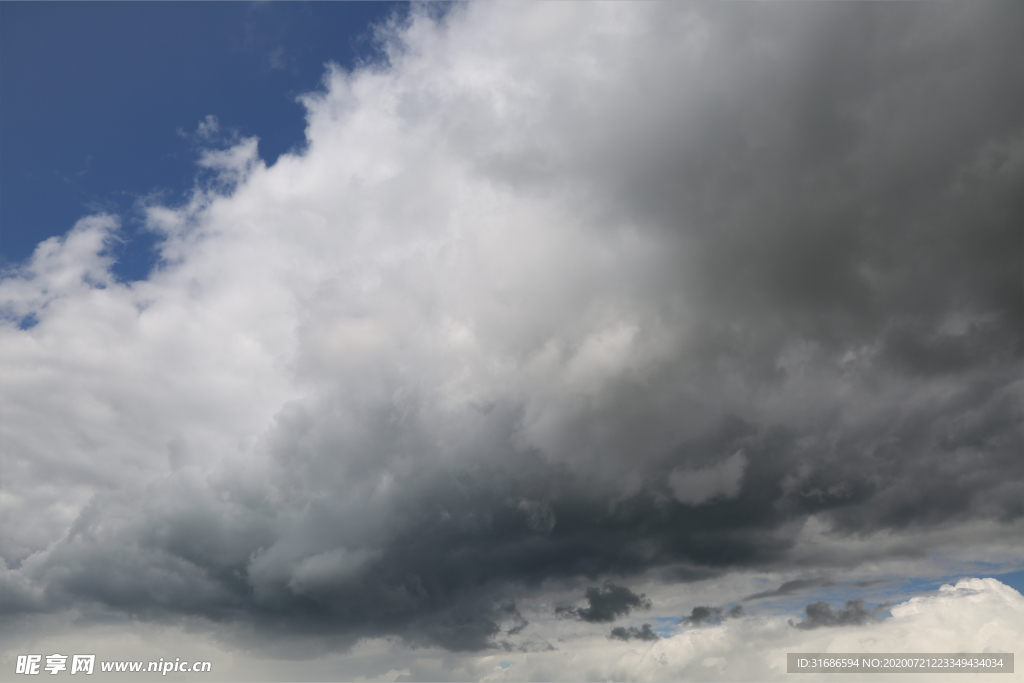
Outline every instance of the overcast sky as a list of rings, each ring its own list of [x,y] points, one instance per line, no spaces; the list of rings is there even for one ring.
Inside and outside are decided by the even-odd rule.
[[[1017,3],[482,3],[413,6],[227,4],[208,38],[232,47],[243,68],[207,46],[208,73],[265,73],[247,88],[283,105],[279,117],[238,113],[247,95],[190,97],[187,124],[147,112],[125,80],[110,85],[103,105],[151,138],[153,172],[120,167],[123,189],[86,168],[91,195],[73,201],[22,174],[22,202],[4,213],[0,346],[2,680],[12,678],[17,654],[95,652],[98,659],[210,659],[219,680],[763,680],[785,678],[786,651],[1009,652],[1024,639],[1024,440],[1022,407],[1024,335],[1024,6]],[[64,26],[80,5],[3,5],[3,41],[20,26]],[[131,33],[170,8],[168,4],[83,5]],[[110,164],[138,155],[103,129],[83,149]],[[158,49],[121,43],[156,92],[176,61],[146,72]],[[4,83],[5,135],[42,100],[11,98]],[[29,83],[32,61],[5,46],[3,79]],[[318,39],[334,20],[347,41]],[[196,6],[182,3],[173,10],[182,27]]]

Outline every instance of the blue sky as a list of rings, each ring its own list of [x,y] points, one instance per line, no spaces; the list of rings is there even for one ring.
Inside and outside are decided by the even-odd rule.
[[[784,680],[784,653],[878,644],[879,652],[1004,651],[1024,639],[1024,445],[1022,400],[1024,204],[1024,4],[954,3],[479,2],[447,3],[0,3],[0,658],[0,682],[23,653],[95,651],[103,660],[210,659],[225,680]]]
[[[0,150],[0,262],[10,264],[26,259],[41,240],[64,233],[82,216],[100,209],[123,215],[125,244],[114,272],[127,279],[142,279],[151,264],[151,235],[136,232],[132,209],[139,198],[158,192],[171,202],[182,199],[196,175],[194,143],[178,132],[192,133],[207,115],[215,115],[225,128],[234,128],[241,136],[259,136],[260,156],[271,164],[278,155],[304,143],[305,112],[295,97],[318,87],[328,60],[348,68],[380,57],[373,42],[371,25],[406,7],[391,2],[145,2],[5,2],[0,5]]]

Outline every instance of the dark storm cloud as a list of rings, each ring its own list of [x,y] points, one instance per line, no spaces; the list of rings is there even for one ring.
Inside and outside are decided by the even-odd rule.
[[[650,609],[651,601],[642,593],[638,595],[625,587],[616,585],[606,581],[603,587],[588,587],[585,591],[584,596],[588,603],[588,607],[582,608],[575,608],[563,606],[557,607],[555,611],[556,616],[567,618],[574,618],[591,623],[610,622],[619,617],[628,615],[632,609]]]
[[[657,641],[660,637],[651,630],[650,624],[643,624],[641,628],[631,627],[616,627],[612,628],[609,636],[610,638],[624,641],[634,640],[649,641]]]
[[[590,575],[639,573],[652,566],[697,562],[716,572],[732,567],[772,566],[783,560],[792,539],[780,526],[786,518],[774,504],[785,496],[772,482],[782,475],[769,457],[790,445],[789,437],[775,435],[758,448],[748,440],[752,473],[742,498],[697,508],[664,501],[654,483],[608,510],[607,500],[536,455],[507,452],[504,467],[476,471],[412,472],[393,481],[393,497],[361,511],[357,495],[352,508],[322,498],[281,530],[282,511],[267,507],[260,494],[229,485],[204,500],[192,487],[169,481],[153,491],[147,503],[96,498],[92,516],[81,518],[72,537],[56,549],[38,575],[48,586],[45,602],[4,606],[12,611],[47,611],[80,599],[146,618],[181,613],[227,622],[241,617],[284,640],[305,635],[339,634],[336,646],[354,642],[358,637],[397,634],[411,643],[432,644],[459,651],[493,647],[505,638],[528,634],[528,625],[505,600],[511,585]],[[585,606],[562,608],[561,615],[592,622],[607,622],[650,604],[645,597],[617,584],[587,588]],[[544,500],[558,523],[545,535],[514,500]],[[321,471],[317,488],[326,492],[342,484]],[[317,472],[316,461],[305,464],[301,471]],[[147,509],[147,516],[133,519],[134,509]],[[331,555],[339,546],[356,550]]]
[[[622,193],[625,201],[643,199],[639,211],[653,212],[667,229],[685,232],[693,259],[687,286],[704,289],[711,324],[706,329],[708,349],[739,363],[749,375],[770,383],[787,372],[777,362],[787,343],[798,337],[815,344],[819,358],[841,360],[845,351],[871,345],[874,367],[894,373],[934,378],[1018,357],[1023,301],[1019,285],[1022,207],[1012,188],[1021,173],[1016,159],[1024,101],[1018,56],[1010,57],[1009,25],[1021,28],[1019,9],[1007,13],[1005,27],[992,24],[995,15],[934,5],[882,9],[848,5],[720,10],[723,50],[755,38],[768,43],[795,41],[759,65],[756,50],[715,57],[732,68],[729,95],[704,99],[693,114],[712,120],[705,136],[652,140],[650,146],[632,148],[649,162],[631,159],[630,167],[645,168]],[[944,316],[971,309],[996,314],[991,322],[967,322],[957,331],[941,331]],[[980,31],[993,40],[983,51],[972,46],[971,32]],[[947,27],[958,34],[951,42],[937,38]],[[940,65],[960,64],[954,72]],[[956,90],[964,99],[947,99]]]
[[[554,583],[612,578],[622,583],[651,570],[680,582],[708,578],[737,568],[817,573],[866,560],[847,555],[793,559],[806,521],[813,517],[836,537],[903,533],[896,555],[927,557],[927,531],[987,522],[996,527],[1022,518],[1021,360],[1024,358],[1024,6],[979,4],[620,5],[644,28],[624,43],[595,39],[585,60],[551,59],[550,64],[586,63],[607,53],[616,70],[598,79],[524,62],[507,96],[512,113],[479,112],[476,91],[447,102],[448,86],[383,99],[400,101],[402,123],[462,154],[449,163],[521,194],[524,203],[562,191],[570,197],[549,225],[561,226],[566,216],[584,216],[588,237],[570,247],[511,240],[494,247],[501,259],[430,289],[423,281],[448,262],[372,271],[338,285],[332,275],[280,300],[316,300],[279,325],[296,333],[297,360],[266,354],[317,389],[281,405],[250,458],[199,475],[179,448],[170,452],[175,471],[138,486],[115,486],[122,464],[94,445],[81,462],[105,462],[96,490],[66,535],[3,540],[7,573],[0,576],[8,614],[55,611],[80,603],[148,619],[200,616],[218,624],[249,624],[269,640],[330,635],[335,648],[377,635],[456,650],[497,647],[531,632],[514,601]],[[419,147],[407,177],[389,167],[380,174],[403,199],[376,206],[368,235],[395,210],[402,231],[429,223],[430,197],[417,203],[414,189],[434,186]],[[651,605],[645,596],[609,581],[585,590],[587,605],[558,607],[558,616],[603,624]],[[854,600],[837,612],[824,603],[809,604],[801,629],[865,622],[879,611]],[[340,93],[309,126],[314,131],[375,118],[349,109],[370,94]],[[802,578],[745,599],[788,595],[832,583]],[[457,36],[461,13],[511,12],[503,5],[456,6],[447,35]],[[40,458],[25,467],[25,481],[44,482],[61,467]],[[697,607],[684,621],[694,625],[735,616],[721,607]],[[512,262],[521,247],[545,252],[547,269]],[[469,225],[501,212],[475,206],[450,213]],[[226,437],[194,457],[214,461],[238,443]],[[678,30],[694,26],[699,55],[681,52]],[[292,235],[293,223],[314,210],[273,207]],[[649,640],[649,626],[613,629],[610,637]],[[414,118],[441,100],[447,104],[421,131]],[[410,247],[404,242],[365,261],[378,265]],[[484,312],[458,330],[477,295]],[[713,490],[699,495],[672,482],[708,483]],[[511,39],[507,59],[531,56]],[[371,183],[358,173],[331,186]],[[413,50],[408,82],[421,83]],[[545,95],[514,108],[523,92]],[[200,295],[190,280],[179,299]],[[101,443],[92,430],[74,442]]]
[[[721,607],[701,606],[695,607],[691,610],[691,614],[687,617],[680,619],[679,623],[694,626],[704,623],[719,624],[723,619],[738,618],[744,616],[744,611],[742,605],[735,605],[727,610]]]
[[[828,603],[820,601],[808,604],[805,609],[806,618],[802,621],[794,623],[791,619],[789,623],[796,628],[805,630],[826,627],[856,625],[862,625],[879,619],[881,614],[890,606],[886,603],[869,610],[865,608],[863,599],[848,600],[842,609],[835,612]]]

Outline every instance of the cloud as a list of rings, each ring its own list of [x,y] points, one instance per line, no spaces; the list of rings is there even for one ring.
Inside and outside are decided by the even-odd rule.
[[[556,523],[555,515],[549,506],[543,503],[524,499],[520,499],[516,505],[526,516],[529,527],[536,532],[547,534],[551,532]]]
[[[582,621],[593,623],[610,622],[619,617],[627,615],[634,609],[650,609],[652,605],[651,601],[642,593],[638,595],[625,587],[616,585],[606,581],[603,587],[588,587],[583,594],[590,606],[584,608],[556,607],[555,614],[560,617],[573,617]]]
[[[675,498],[681,502],[691,505],[699,505],[719,497],[734,498],[739,494],[747,459],[738,451],[718,465],[703,469],[691,470],[676,468],[669,474],[669,485]]]
[[[889,608],[894,616],[878,621],[868,621],[839,628],[793,629],[783,616],[749,616],[699,628],[687,628],[650,642],[609,640],[604,634],[574,644],[575,662],[560,653],[536,653],[518,657],[515,666],[519,670],[504,680],[626,680],[786,680],[786,652],[1012,652],[1024,631],[1024,596],[993,579],[965,579],[931,594],[917,596]]]
[[[214,115],[207,115],[198,125],[195,134],[197,138],[207,140],[211,138],[220,131],[220,126],[218,118]]]
[[[620,584],[658,576],[684,581],[748,572],[811,576],[957,552],[1018,563],[1024,477],[1020,364],[1024,334],[1019,187],[1024,176],[1024,80],[1018,78],[1022,13],[1010,5],[742,5],[468,3],[439,13],[423,7],[379,30],[386,61],[350,72],[329,66],[321,88],[305,96],[307,145],[267,166],[251,138],[203,155],[196,190],[183,206],[146,206],[147,226],[159,236],[159,266],[143,282],[117,282],[105,246],[119,237],[116,216],[88,216],[0,281],[3,527],[5,624],[62,618],[75,611],[216,630],[237,646],[302,657],[379,641],[456,652],[542,650],[565,632],[625,616],[650,601]],[[749,616],[674,636],[725,657],[738,651],[707,644],[703,632],[723,627],[738,644]],[[550,611],[584,581],[588,606]],[[686,658],[667,677],[704,671]],[[797,591],[796,581],[748,599]],[[548,600],[534,618],[526,599]]]
[[[878,615],[886,610],[890,606],[884,603],[869,610],[865,609],[863,599],[858,598],[846,601],[845,607],[835,612],[828,603],[821,601],[808,604],[805,609],[806,617],[803,621],[790,624],[800,629],[812,629],[822,627],[858,625],[879,619]]]
[[[254,138],[246,138],[239,143],[226,149],[214,150],[209,149],[203,150],[197,163],[200,167],[214,171],[219,182],[231,185],[236,184],[252,171],[256,164],[261,163],[257,153],[258,140]]]
[[[28,262],[5,273],[0,285],[0,295],[3,305],[2,314],[5,322],[20,325],[28,316],[38,321],[40,314],[50,306],[66,305],[66,301],[74,295],[108,287],[114,282],[109,270],[114,258],[108,253],[108,248],[115,239],[119,221],[115,216],[101,214],[81,219],[64,237],[52,237],[39,244]]]
[[[679,623],[690,625],[697,625],[705,623],[720,623],[723,619],[738,618],[744,615],[744,611],[742,605],[735,605],[726,611],[721,607],[699,606],[693,608],[691,612],[690,616],[681,618]]]
[[[511,621],[510,627],[506,630],[506,634],[510,636],[518,635],[530,624],[527,620],[523,618],[519,611],[516,607],[515,603],[510,602],[502,605],[501,610]]]
[[[807,588],[835,586],[834,582],[824,579],[798,579],[785,582],[776,589],[754,593],[743,598],[745,600],[754,600],[764,598],[791,595]],[[869,581],[857,586],[866,585],[871,585]]]
[[[615,639],[626,641],[632,640],[651,641],[658,640],[659,636],[652,631],[650,624],[643,624],[641,628],[631,627],[612,627],[609,637]]]
[[[283,70],[287,68],[288,62],[285,49],[281,46],[276,46],[268,55],[268,62],[271,69],[276,70]]]
[[[575,622],[547,620],[549,625],[537,624],[543,637],[570,623],[592,630],[558,643],[558,650],[450,652],[428,647],[409,649],[395,639],[364,639],[346,653],[319,653],[300,665],[295,659],[278,659],[233,653],[224,642],[180,625],[167,626],[150,623],[124,624],[108,620],[64,625],[39,635],[31,625],[5,635],[4,645],[10,655],[0,655],[0,666],[14,666],[14,653],[71,651],[88,646],[115,659],[154,659],[167,655],[167,650],[196,659],[213,661],[220,680],[323,680],[332,676],[347,680],[372,680],[403,671],[413,680],[622,680],[786,680],[786,652],[929,652],[1011,652],[1024,634],[1024,600],[1018,592],[992,579],[966,579],[891,606],[892,618],[839,628],[803,630],[790,627],[785,616],[753,615],[699,628],[685,628],[651,641],[610,639],[608,632]],[[506,671],[499,663],[512,664]]]

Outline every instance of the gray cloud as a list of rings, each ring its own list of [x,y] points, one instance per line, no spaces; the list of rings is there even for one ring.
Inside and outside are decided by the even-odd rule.
[[[834,582],[823,579],[798,579],[785,582],[776,589],[754,593],[743,598],[745,600],[754,600],[763,598],[790,595],[808,588],[835,586]]]
[[[808,604],[805,609],[806,617],[803,621],[794,623],[791,619],[789,623],[796,628],[805,630],[823,627],[862,625],[879,619],[879,615],[889,607],[888,603],[881,604],[870,610],[865,608],[863,598],[846,601],[844,608],[835,612],[828,603],[820,601]]]
[[[655,641],[659,640],[659,636],[651,630],[650,624],[643,624],[641,628],[631,627],[616,627],[612,628],[609,636],[612,639],[627,641],[634,639],[644,641]]]
[[[570,617],[591,623],[610,622],[619,617],[628,615],[633,609],[650,609],[652,605],[651,601],[642,593],[638,595],[627,588],[606,581],[603,587],[588,587],[583,594],[588,603],[588,608],[576,608],[561,606],[557,607],[555,611],[556,616],[563,617]]]
[[[742,605],[735,605],[727,610],[721,607],[701,606],[694,607],[688,617],[684,617],[680,619],[679,623],[693,626],[705,623],[710,623],[715,624],[720,623],[723,619],[738,618],[744,616],[744,611]]]
[[[510,602],[501,606],[502,611],[512,622],[506,633],[508,635],[516,635],[523,631],[529,624],[527,620],[523,618],[514,603]]]
[[[1020,78],[1024,10],[1010,4],[634,5],[454,5],[441,26],[426,14],[383,30],[391,65],[349,74],[330,70],[322,92],[307,96],[309,149],[266,169],[255,156],[254,140],[206,161],[236,187],[201,187],[187,207],[150,207],[164,264],[147,283],[115,283],[102,248],[118,229],[112,217],[90,218],[3,278],[2,484],[12,506],[0,534],[3,608],[9,619],[83,606],[155,621],[189,617],[248,628],[270,643],[330,637],[329,649],[379,635],[461,651],[523,645],[532,628],[515,605],[552,587],[656,575],[683,582],[741,570],[816,573],[940,550],[933,531],[989,524],[981,549],[995,554],[1017,546],[1024,476],[1020,363],[1024,353],[1024,295],[1020,287],[1024,216],[1024,78]],[[561,607],[561,616],[603,624],[651,604],[643,595],[608,582],[586,590],[587,607]],[[852,543],[880,532],[900,542],[859,553],[812,555],[806,538],[814,532]],[[860,617],[850,604],[841,612],[809,606],[805,628]],[[746,599],[786,595],[828,582],[803,578]],[[706,606],[686,617],[694,624],[731,615]]]

